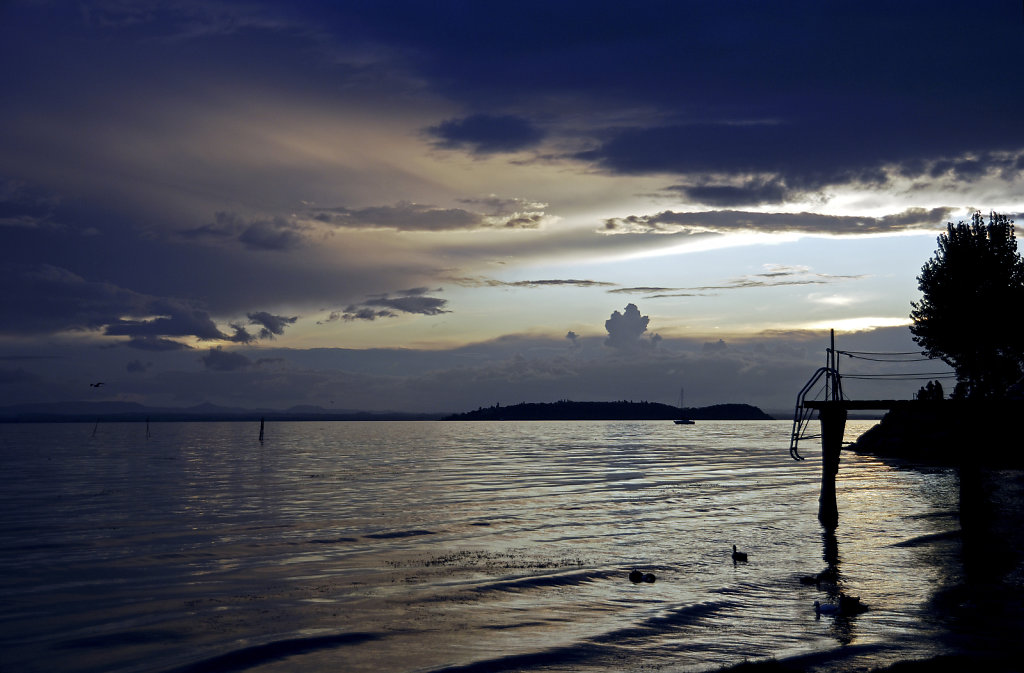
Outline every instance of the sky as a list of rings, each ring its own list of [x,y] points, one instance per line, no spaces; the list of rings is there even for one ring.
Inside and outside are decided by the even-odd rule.
[[[89,1],[3,0],[0,4],[0,399],[0,404],[112,399],[179,408],[202,403],[280,409],[304,404],[339,410],[454,412],[495,404],[573,400],[643,400],[694,406],[743,401],[770,410],[791,409],[801,386],[821,364],[833,328],[840,349],[879,352],[916,351],[907,326],[921,266],[933,255],[944,224],[995,210],[1019,221],[1024,210],[1024,17],[1018,0],[867,2],[578,2],[347,1],[343,2]],[[921,382],[849,380],[850,396],[910,397]],[[899,373],[904,365],[849,359],[844,372]],[[918,372],[947,372],[941,363],[915,363]]]

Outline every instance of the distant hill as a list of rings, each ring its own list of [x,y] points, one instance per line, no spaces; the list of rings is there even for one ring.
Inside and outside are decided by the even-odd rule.
[[[149,407],[133,402],[107,401],[88,401],[84,402],[32,403],[0,407],[0,422],[128,422],[149,420],[155,422],[178,421],[252,421],[264,418],[269,421],[334,421],[357,420],[437,420],[442,414],[419,414],[396,412],[369,412],[353,410],[334,410],[305,405],[282,410],[268,409],[249,409],[219,406],[207,403],[185,408],[165,407]]]
[[[673,420],[683,417],[695,420],[773,420],[773,418],[756,407],[745,404],[721,404],[712,406],[680,409],[674,406],[651,402],[577,402],[565,400],[553,403],[522,403],[510,406],[494,406],[464,413],[447,416],[443,420],[489,421],[502,420],[528,421],[533,420]]]
[[[773,420],[771,416],[754,406],[743,404],[723,404],[704,407],[680,409],[670,405],[648,402],[586,402],[524,403],[511,406],[497,406],[455,415],[325,409],[321,407],[304,405],[285,409],[250,409],[219,406],[207,403],[189,407],[149,407],[133,402],[109,401],[79,401],[54,403],[30,403],[0,407],[0,422],[135,422],[148,420],[153,422],[254,421],[264,418],[268,421],[299,421],[480,420],[669,420],[684,417],[696,420]]]

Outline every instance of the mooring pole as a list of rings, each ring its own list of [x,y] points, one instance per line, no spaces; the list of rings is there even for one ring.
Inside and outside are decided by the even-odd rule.
[[[835,349],[835,336],[834,329],[830,330],[829,366],[832,370],[832,374],[829,378],[831,379],[831,399],[837,401],[841,398],[838,371],[838,360]]]
[[[261,417],[260,424],[259,437],[259,441],[263,443],[264,437],[264,426],[265,418]]]
[[[822,460],[822,471],[818,518],[822,525],[829,529],[834,529],[838,522],[838,509],[836,499],[836,487],[835,482],[839,467],[840,455],[847,417],[847,411],[839,400],[833,400],[831,404],[823,405],[819,411],[819,420],[821,428]]]

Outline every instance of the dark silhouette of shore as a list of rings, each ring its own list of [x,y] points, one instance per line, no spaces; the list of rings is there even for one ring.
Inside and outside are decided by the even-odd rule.
[[[694,420],[773,420],[773,418],[756,407],[744,404],[724,404],[702,407],[680,409],[674,406],[659,403],[622,401],[614,402],[578,402],[563,400],[553,403],[524,403],[508,406],[496,405],[446,417],[442,420],[478,421],[585,420],[673,420],[682,417]]]
[[[1024,453],[1020,449],[1018,419],[1024,412],[1024,401],[1013,399],[991,400],[947,400],[907,401],[891,408],[876,426],[863,433],[850,447],[855,452],[946,465],[960,465],[967,457],[973,463],[994,467],[1024,468]]]

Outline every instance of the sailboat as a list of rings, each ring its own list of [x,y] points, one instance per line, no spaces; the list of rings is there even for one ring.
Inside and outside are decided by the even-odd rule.
[[[686,418],[679,418],[674,421],[675,424],[680,425],[691,425],[695,423],[693,420]],[[683,408],[684,390],[682,387],[680,390],[680,412]]]

